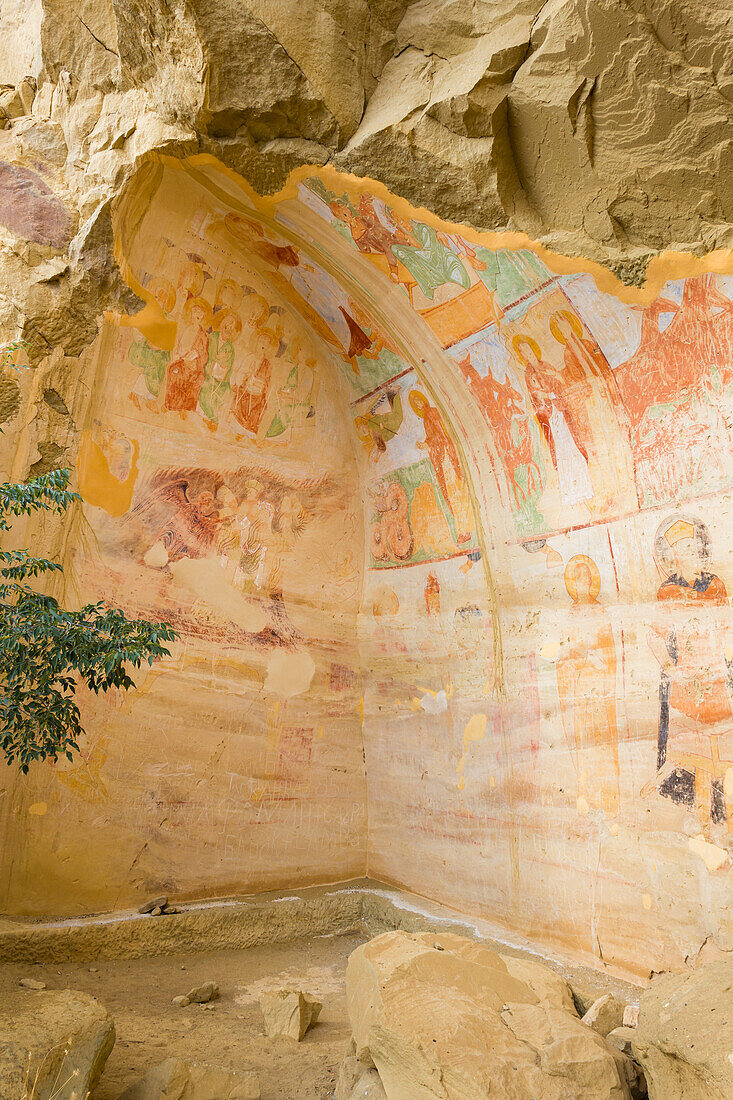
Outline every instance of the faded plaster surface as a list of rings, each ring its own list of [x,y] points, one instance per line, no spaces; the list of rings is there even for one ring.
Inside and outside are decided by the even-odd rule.
[[[717,6],[602,3],[447,4],[325,6],[247,5],[243,23],[222,4],[110,4],[11,6],[2,17],[23,29],[3,91],[0,327],[6,345],[0,389],[2,475],[21,478],[61,464],[73,466],[85,503],[61,525],[15,529],[63,557],[67,601],[106,598],[139,615],[172,620],[182,634],[173,654],[124,699],[83,700],[89,736],[79,761],[4,784],[3,888],[8,912],[38,917],[107,910],[163,889],[182,897],[339,879],[368,872],[612,971],[641,977],[731,949],[730,892],[733,793],[731,473],[733,466],[733,282],[728,223],[726,17]]]

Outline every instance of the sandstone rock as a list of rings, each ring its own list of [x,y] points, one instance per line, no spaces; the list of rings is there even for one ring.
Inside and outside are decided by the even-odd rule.
[[[733,1094],[733,959],[727,959],[682,975],[663,975],[656,978],[640,998],[639,1023],[633,1034],[632,1044],[634,1055],[643,1068],[647,1081],[650,1100],[725,1100]]]
[[[388,1100],[421,1100],[434,1094],[448,1100],[482,1100],[502,1096],[516,1100],[530,1100],[541,1095],[544,1100],[627,1100],[631,1095],[625,1058],[594,1031],[582,1025],[573,1009],[552,1003],[560,995],[559,978],[540,978],[536,962],[524,968],[523,980],[511,974],[502,956],[461,937],[446,934],[389,932],[353,951],[347,967],[347,1002],[355,1042],[354,1053],[362,1064],[375,1066]]]
[[[46,983],[37,979],[29,978],[23,978],[19,980],[19,985],[27,989],[38,991],[46,989]]]
[[[334,1100],[387,1100],[386,1094],[376,1069],[366,1067],[357,1060],[354,1051],[354,1045],[352,1039],[349,1051],[341,1064],[335,1093]]]
[[[639,1016],[639,1006],[631,1004],[625,1006],[623,1017],[623,1026],[632,1028],[636,1028],[638,1026]]]
[[[160,906],[156,906],[151,912],[150,916],[159,916],[162,914],[163,910]]]
[[[20,1100],[25,1094],[25,1082],[38,1076],[34,1100],[47,1100],[52,1093],[55,1100],[71,1100],[86,1096],[95,1088],[115,1040],[114,1024],[107,1010],[94,998],[84,993],[69,990],[43,992],[31,998],[24,994],[5,994],[0,1010],[0,1096],[9,1100]]]
[[[347,1053],[340,1066],[334,1100],[387,1100],[387,1096],[377,1070],[366,1066],[356,1058],[355,1043],[352,1037]]]
[[[632,1042],[635,1036],[635,1029],[625,1026],[619,1026],[610,1031],[606,1037],[607,1041],[613,1046],[629,1057],[633,1057]]]
[[[260,1100],[260,1091],[258,1078],[255,1072],[242,1072],[202,1063],[189,1062],[172,1058],[149,1070],[141,1080],[129,1088],[120,1096],[119,1100]]]
[[[322,1008],[321,1002],[309,995],[300,991],[286,989],[264,993],[258,1001],[264,1018],[265,1029],[268,1036],[287,1036],[298,1041],[302,1040],[309,1028],[315,1024]]]
[[[161,896],[150,900],[138,908],[138,913],[143,914],[151,913],[156,909],[162,910],[166,906],[168,905],[168,900],[167,896]]]
[[[189,1002],[203,1004],[215,999],[219,996],[219,988],[216,982],[210,980],[190,990],[186,996]]]
[[[172,1004],[176,1007],[187,1007],[192,1003],[188,996],[183,995],[179,995],[172,998]]]
[[[593,1028],[605,1038],[612,1029],[622,1026],[624,1018],[625,1004],[612,994],[608,993],[597,999],[591,1006],[582,1018],[582,1022]]]

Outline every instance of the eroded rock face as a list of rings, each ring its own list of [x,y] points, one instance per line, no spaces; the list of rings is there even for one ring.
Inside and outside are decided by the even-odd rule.
[[[76,1097],[84,1097],[95,1088],[115,1041],[114,1023],[106,1009],[93,996],[73,990],[7,993],[0,1008],[0,1096],[10,1098],[25,1096],[26,1081],[36,1082],[34,1100],[72,1100]]]
[[[650,1100],[722,1100],[733,1095],[733,960],[726,959],[703,966],[691,973],[680,975],[668,974],[656,978],[640,999],[639,1023],[631,1039],[634,1056],[642,1064],[647,1080]]]
[[[437,0],[290,4],[221,0],[58,3],[47,0],[15,0],[3,6],[0,64],[5,129],[0,131],[1,189],[14,200],[5,227],[24,245],[19,267],[7,256],[0,266],[0,280],[13,279],[15,304],[24,314],[25,287],[39,258],[58,253],[117,193],[151,152],[212,152],[264,193],[280,188],[297,165],[333,163],[346,171],[375,177],[397,192],[451,220],[491,229],[516,228],[571,254],[579,252],[608,261],[627,278],[637,278],[649,254],[673,244],[699,251],[728,245],[733,214],[729,146],[723,138],[732,117],[726,10],[707,0],[685,0],[678,4],[614,0],[502,0],[498,3]],[[75,316],[86,313],[73,271],[27,313],[37,324],[57,296],[75,308],[62,335],[69,337]],[[25,318],[14,316],[8,322],[22,331]],[[111,289],[98,287],[100,302]]]
[[[539,964],[506,958],[463,938],[447,934],[386,933],[357,949],[350,957],[347,969],[347,1000],[355,1044],[355,1057],[364,1067],[375,1066],[388,1100],[427,1100],[428,1096],[456,1100],[491,1098],[527,1100],[541,1095],[546,1100],[626,1099],[630,1096],[624,1057],[578,1020],[566,982]],[[356,1077],[355,1066],[343,1079]]]

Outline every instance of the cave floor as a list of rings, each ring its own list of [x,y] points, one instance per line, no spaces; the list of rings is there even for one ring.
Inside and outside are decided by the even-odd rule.
[[[333,1097],[338,1071],[350,1037],[345,997],[345,969],[349,954],[367,938],[356,931],[243,949],[120,960],[43,965],[0,963],[0,993],[17,990],[20,977],[31,977],[45,981],[49,989],[71,988],[95,995],[107,1008],[115,1020],[117,1039],[100,1082],[90,1100],[114,1100],[151,1067],[170,1057],[208,1062],[238,1070],[255,1070],[260,1078],[262,1100],[322,1100]],[[294,986],[317,996],[324,1006],[319,1020],[300,1044],[286,1037],[267,1039],[257,999],[261,991]],[[172,998],[211,978],[219,984],[220,996],[210,1007],[193,1004],[183,1009],[172,1006]]]

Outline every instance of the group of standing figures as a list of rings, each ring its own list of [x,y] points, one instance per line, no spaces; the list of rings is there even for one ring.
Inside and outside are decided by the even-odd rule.
[[[282,318],[259,293],[228,278],[220,281],[213,305],[202,293],[206,274],[201,263],[187,260],[180,272],[177,289],[169,279],[154,275],[147,286],[166,320],[175,322],[175,340],[171,351],[156,345],[153,335],[141,329],[143,338],[133,343],[127,355],[140,372],[129,397],[135,406],[158,413],[171,412],[183,419],[194,413],[213,434],[226,424],[237,438],[272,438],[281,435],[299,412],[305,420],[313,416],[316,383],[315,362],[296,335],[286,341]]]

